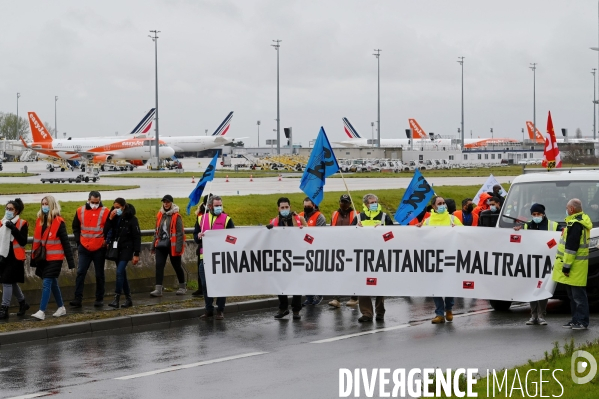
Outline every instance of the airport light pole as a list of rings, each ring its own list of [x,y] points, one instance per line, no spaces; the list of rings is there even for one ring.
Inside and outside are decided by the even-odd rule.
[[[18,139],[19,129],[19,103],[20,93],[17,93],[17,102],[16,117],[17,115],[16,122],[16,126],[15,139]]]
[[[207,137],[208,130],[209,129],[205,129],[205,134]]]
[[[376,123],[372,122],[371,123],[371,145],[374,146],[374,124]]]
[[[54,128],[55,132],[55,139],[57,139],[57,106],[58,96],[55,96],[55,124]]]
[[[377,147],[380,147],[380,133],[381,135],[380,128],[380,55],[381,49],[375,49],[376,54],[372,54],[377,58],[377,98],[378,99],[377,104]]]
[[[279,56],[280,42],[283,40],[273,40],[274,44],[270,46],[274,47],[277,53],[277,117],[276,122],[277,120],[277,126],[276,130],[277,134],[277,154],[280,155],[280,104],[279,75]]]
[[[261,121],[259,120],[257,121],[257,125],[258,141],[258,147],[260,146],[260,142],[259,137],[260,127]]]
[[[537,63],[531,63],[529,68],[533,71],[533,138],[536,133],[536,69]]]
[[[596,74],[597,68],[593,68],[592,70],[593,80],[594,84],[593,85],[594,90],[593,105],[593,137],[595,140],[596,136],[596,107],[597,103],[596,96]]]
[[[463,57],[457,57],[460,59],[457,61],[461,66],[461,145],[463,149],[464,147],[464,93],[464,59],[465,57],[461,56]]]
[[[153,41],[155,45],[155,138],[156,142],[155,143],[156,157],[157,167],[159,168],[160,164],[159,147],[159,118],[158,95],[158,81],[157,58],[157,39],[160,38],[156,35],[162,31],[150,30],[153,35],[148,35]]]

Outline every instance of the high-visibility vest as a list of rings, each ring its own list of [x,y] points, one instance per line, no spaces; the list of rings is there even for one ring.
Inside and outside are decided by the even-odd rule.
[[[12,243],[13,245],[13,251],[16,259],[19,260],[23,261],[26,259],[26,255],[25,248],[18,243],[16,239],[13,239]],[[19,231],[23,225],[27,224],[27,222],[19,217],[15,225]],[[1,220],[0,222],[0,226],[2,226]]]
[[[169,233],[171,248],[171,256],[180,256],[183,254],[185,246],[185,232],[184,235],[183,244],[180,252],[176,252],[177,237],[176,236],[176,228],[177,218],[181,218],[181,215],[178,213],[174,213],[171,218]],[[154,243],[154,248],[158,244],[159,238],[161,234],[162,228],[161,223],[163,214],[159,211],[157,215],[156,230],[156,239]]]
[[[339,216],[339,212],[338,211],[334,211],[332,215],[332,217],[331,226],[335,226],[337,225],[337,221]],[[355,215],[355,211],[353,210],[351,210],[349,214],[349,224],[351,225]]]
[[[207,213],[203,215],[198,215],[198,223],[201,229],[201,232],[204,232],[208,230],[212,230],[225,229],[230,219],[230,218],[227,214],[223,213],[215,217],[211,213]],[[203,246],[200,250],[200,259],[203,259]],[[209,215],[209,218],[204,219],[203,216]]]
[[[277,216],[270,221],[270,224],[276,227],[280,226],[279,225],[279,217]],[[296,226],[300,226],[302,225],[300,216],[296,215],[293,215],[293,216],[295,223]]]
[[[78,208],[77,213],[81,224],[80,239],[80,244],[89,251],[96,251],[104,247],[105,241],[103,231],[105,223],[109,215],[109,211],[105,206],[97,209],[86,209],[85,205]]]
[[[443,213],[445,214],[440,214],[433,212],[430,217],[423,221],[423,225],[428,226],[462,226],[460,219],[455,218],[453,214]],[[432,225],[431,223],[432,220]]]
[[[315,211],[311,217],[307,220],[306,221],[309,227],[317,226],[316,225],[316,223],[318,218],[321,213],[319,211]],[[300,218],[301,217],[305,217],[304,212],[299,213]]]
[[[552,275],[552,279],[559,283],[572,286],[587,286],[590,231],[593,225],[588,215],[581,212],[573,215],[569,215],[565,220],[567,225],[563,231],[557,248],[557,252]],[[577,251],[567,250],[565,246],[567,239],[568,229],[576,223],[580,223],[583,227],[582,233],[580,239],[580,245]],[[569,278],[564,275],[562,269],[564,265],[570,265],[570,271]]]
[[[473,212],[471,212],[472,218],[472,222],[471,227],[475,227],[478,226],[479,215]],[[458,211],[453,212],[453,216],[460,220],[462,223],[463,225],[463,211],[460,210]]]
[[[60,261],[64,259],[64,249],[57,234],[60,224],[65,221],[62,217],[56,216],[53,220],[50,227],[47,227],[42,236],[43,219],[39,217],[36,221],[33,240],[32,251],[34,251],[41,245],[45,246],[46,250],[46,261]]]
[[[557,231],[558,225],[558,224],[559,223],[548,220],[548,231]],[[524,229],[527,230],[528,228],[528,223],[525,223],[524,225]]]
[[[362,214],[360,214],[360,216],[359,220],[363,227],[364,226],[370,226],[385,225],[386,215],[386,213],[380,211],[376,214],[372,215],[369,216],[364,213],[365,219],[362,219]],[[381,215],[381,219],[379,220],[374,218],[379,215],[380,213]]]

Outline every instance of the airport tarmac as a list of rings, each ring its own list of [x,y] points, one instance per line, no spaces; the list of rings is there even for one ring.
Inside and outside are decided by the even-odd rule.
[[[109,177],[113,174],[126,172],[100,172],[101,179],[98,184],[107,185],[139,185],[141,188],[119,191],[114,191],[109,195],[122,196],[128,199],[161,198],[164,194],[169,194],[176,198],[186,197],[190,194],[210,159],[185,158],[181,160],[185,171],[199,171],[194,184],[190,178],[140,178],[130,179]],[[256,194],[291,193],[301,192],[299,185],[301,180],[297,177],[284,177],[280,182],[276,176],[265,178],[254,178],[252,182],[247,178],[229,178],[228,182],[222,178],[216,178],[210,183],[209,190],[223,196]],[[74,177],[81,173],[77,170],[61,172],[47,172],[46,167],[46,162],[40,161],[29,163],[4,163],[4,172],[19,172],[26,164],[30,173],[40,173],[40,176],[20,177],[0,177],[0,183],[39,183],[42,177]],[[355,178],[345,179],[350,191],[357,190],[370,190],[374,191],[382,189],[406,188],[411,180],[411,176],[394,178]],[[455,186],[482,185],[488,177],[433,177],[426,179],[434,186],[457,185]],[[88,196],[87,192],[53,194],[60,201],[86,201]],[[345,191],[345,186],[341,178],[328,178],[326,184],[326,191]],[[18,196],[26,203],[40,202],[45,194],[24,194]],[[514,177],[506,176],[501,176],[496,179],[501,183],[507,183],[512,181]],[[138,168],[135,172],[145,172],[146,168]],[[52,185],[48,184],[48,193],[52,193]]]

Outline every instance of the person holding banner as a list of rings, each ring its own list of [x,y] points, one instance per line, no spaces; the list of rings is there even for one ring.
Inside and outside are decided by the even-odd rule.
[[[208,295],[205,274],[203,259],[203,250],[201,241],[206,231],[211,230],[230,229],[235,227],[233,221],[227,214],[223,213],[223,202],[221,196],[210,196],[207,202],[207,212],[198,217],[199,232],[197,233],[197,237],[200,242],[199,246],[200,248],[199,279],[201,281],[205,304],[206,313],[199,317],[202,319],[207,319],[214,316],[214,305],[213,307],[214,298]],[[226,301],[226,297],[220,297],[216,299],[217,307],[215,320],[224,320],[224,310]]]
[[[478,226],[479,217],[478,214],[473,213],[474,204],[471,198],[467,198],[462,201],[462,209],[458,211],[453,212],[453,215],[460,220],[464,226],[471,226],[475,227]]]
[[[533,219],[529,222],[524,222],[523,226],[520,224],[513,227],[516,232],[523,228],[527,230],[556,231],[560,231],[563,229],[555,222],[548,220],[545,214],[545,208],[543,204],[535,203],[531,206],[530,211]],[[531,318],[526,323],[526,325],[547,325],[545,318],[548,299],[541,300],[530,302],[531,314]]]
[[[305,219],[290,209],[290,201],[287,197],[282,197],[277,200],[278,212],[277,217],[273,218],[266,227],[271,230],[274,227],[297,227],[302,228],[307,226]],[[273,318],[280,319],[289,314],[289,310],[288,295],[278,295],[279,303],[279,310]],[[301,319],[300,311],[302,310],[301,295],[293,295],[291,304],[293,313],[293,319],[297,320]]]
[[[356,212],[353,209],[351,205],[351,199],[348,194],[344,194],[340,196],[339,202],[339,206],[338,210],[333,212],[331,222],[331,226],[349,226],[353,220]],[[358,297],[353,295],[347,303],[346,301],[346,306],[354,306],[358,305]],[[339,300],[341,298],[337,296],[333,300],[329,302],[329,305],[335,307],[339,308],[341,304]]]
[[[200,226],[198,222],[200,218],[206,211],[206,205],[208,197],[213,195],[211,193],[203,197],[203,201],[198,207],[195,213],[196,215],[196,221],[194,226],[194,230],[193,237],[194,241],[197,245],[196,253],[197,257],[198,271],[198,290],[194,291],[191,295],[194,297],[202,297],[203,293],[202,282],[200,272],[200,264],[203,260],[203,252],[201,249],[201,241],[198,237],[200,230]]]
[[[383,225],[392,225],[393,223],[389,215],[383,212],[376,195],[372,194],[366,194],[363,198],[363,211],[352,220],[352,225],[357,225],[361,227],[375,227]],[[372,322],[373,318],[373,308],[371,296],[359,296],[359,307],[362,315],[357,321],[361,323],[368,322]],[[375,301],[376,321],[384,321],[385,308],[384,305],[384,296],[376,296]]]
[[[303,204],[304,208],[304,212],[300,212],[299,216],[304,218],[309,227],[326,226],[326,219],[324,215],[320,212],[318,206],[309,197],[305,197]],[[323,298],[321,295],[306,295],[306,299],[303,304],[304,306],[309,305],[319,305]]]
[[[417,225],[418,227],[427,226],[462,226],[461,221],[456,216],[452,215],[447,212],[447,206],[443,197],[439,196],[435,196],[432,200],[433,211],[430,217],[426,219],[421,223]],[[438,324],[445,323],[445,321],[452,322],[453,320],[453,315],[452,311],[454,304],[454,297],[433,297],[434,302],[436,307],[435,311],[436,317],[432,319],[432,324]]]

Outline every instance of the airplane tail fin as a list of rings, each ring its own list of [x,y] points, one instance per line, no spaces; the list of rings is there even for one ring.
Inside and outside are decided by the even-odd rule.
[[[151,128],[153,120],[155,116],[156,110],[155,108],[152,108],[133,129],[130,134],[145,134],[149,132]]]
[[[48,143],[52,142],[52,135],[48,131],[35,112],[28,112],[28,115],[33,141],[39,143]]]
[[[530,139],[535,141],[538,143],[544,143],[545,139],[538,129],[534,125],[533,127],[533,122],[529,121],[526,122],[529,137]],[[533,128],[535,132],[533,134]]]
[[[224,136],[227,132],[229,130],[231,121],[233,116],[233,112],[232,110],[218,127],[212,135],[213,136]]]
[[[344,130],[347,135],[351,138],[361,138],[357,131],[345,116],[342,120],[344,124]]]
[[[429,139],[429,138],[425,132],[420,126],[416,120],[414,119],[409,119],[409,123],[410,127],[412,130],[413,138],[416,139]]]

